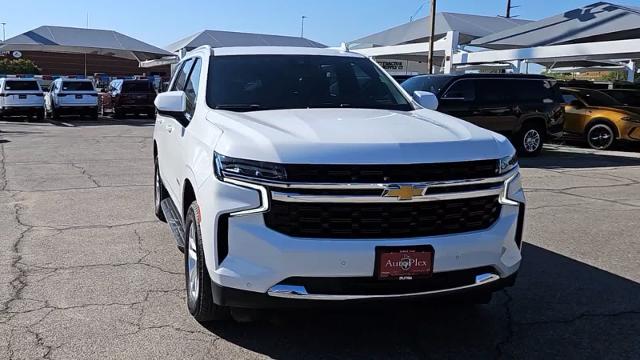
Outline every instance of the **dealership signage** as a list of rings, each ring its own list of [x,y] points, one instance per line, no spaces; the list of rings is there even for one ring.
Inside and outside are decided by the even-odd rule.
[[[394,61],[380,60],[378,62],[381,67],[386,70],[404,70],[404,63],[401,61]]]

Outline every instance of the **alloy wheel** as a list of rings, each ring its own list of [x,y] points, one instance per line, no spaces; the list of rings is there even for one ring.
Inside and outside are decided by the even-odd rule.
[[[528,153],[532,153],[536,151],[541,145],[541,136],[537,129],[529,129],[525,134],[523,138],[523,147]]]
[[[591,128],[588,134],[588,141],[590,146],[595,149],[607,149],[613,143],[614,137],[612,130],[606,125],[602,124],[598,124]]]
[[[188,291],[189,302],[193,304],[196,302],[199,296],[199,286],[198,263],[198,256],[196,244],[196,239],[195,224],[191,223],[188,234],[188,249],[187,260],[188,282]]]

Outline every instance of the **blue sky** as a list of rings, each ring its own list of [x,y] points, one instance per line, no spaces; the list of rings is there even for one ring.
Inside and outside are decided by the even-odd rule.
[[[161,47],[203,29],[256,32],[300,36],[300,16],[306,15],[305,37],[330,45],[337,45],[341,42],[355,39],[408,21],[425,0],[262,0],[145,0],[0,0],[0,22],[6,22],[7,38],[42,25],[55,25],[85,27],[87,13],[89,13],[89,25],[93,28],[112,29]],[[595,2],[594,0],[512,0],[513,5],[521,5],[512,11],[522,18],[536,20]],[[457,12],[492,16],[504,14],[506,0],[438,0],[438,11]],[[614,3],[640,6],[640,0],[619,0]],[[418,12],[418,17],[428,15],[428,3]]]

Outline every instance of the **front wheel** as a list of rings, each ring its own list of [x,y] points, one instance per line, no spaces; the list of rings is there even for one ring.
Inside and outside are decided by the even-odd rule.
[[[226,319],[229,313],[229,309],[215,304],[213,300],[211,281],[205,261],[200,226],[196,216],[199,212],[198,206],[195,200],[189,208],[185,223],[185,249],[184,253],[185,277],[187,292],[187,303],[188,309],[192,316],[199,322],[203,322]]]
[[[525,156],[535,156],[539,155],[543,148],[544,140],[544,135],[543,131],[540,127],[533,125],[524,125],[520,132],[516,135],[515,144],[518,151],[520,155]]]
[[[614,145],[615,139],[615,134],[611,126],[607,124],[601,123],[590,127],[587,133],[586,138],[587,142],[591,148],[599,150],[605,150],[610,148]]]

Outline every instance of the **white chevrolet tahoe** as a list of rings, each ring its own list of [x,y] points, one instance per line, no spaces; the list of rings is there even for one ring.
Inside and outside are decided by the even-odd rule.
[[[505,137],[432,110],[438,103],[430,92],[405,93],[379,66],[366,57],[346,50],[276,47],[198,48],[188,54],[178,65],[169,90],[154,100],[158,111],[154,132],[155,186],[155,214],[169,224],[184,255],[188,310],[199,321],[221,319],[229,310],[308,305],[430,298],[444,295],[474,303],[486,303],[494,291],[513,284],[520,264],[525,202],[514,148]]]

